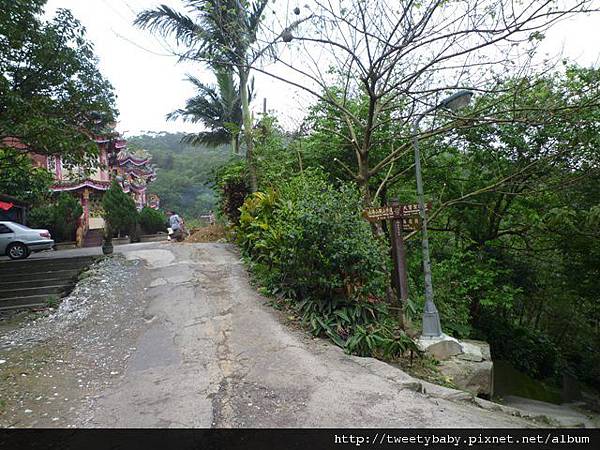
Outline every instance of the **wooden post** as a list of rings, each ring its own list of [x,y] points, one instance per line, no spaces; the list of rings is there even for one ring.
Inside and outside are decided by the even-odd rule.
[[[392,228],[391,233],[392,249],[392,253],[394,264],[393,278],[397,293],[398,301],[401,306],[401,315],[400,319],[403,327],[407,327],[407,322],[405,314],[408,298],[408,283],[406,257],[403,235],[403,219],[402,208],[397,199],[392,199],[390,203],[395,212],[395,217],[391,221]]]

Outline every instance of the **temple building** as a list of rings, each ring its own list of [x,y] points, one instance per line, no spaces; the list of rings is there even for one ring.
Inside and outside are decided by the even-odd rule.
[[[102,203],[102,197],[110,186],[113,179],[117,180],[125,192],[132,196],[139,210],[146,205],[157,209],[159,205],[158,197],[147,195],[147,185],[156,178],[156,169],[150,164],[151,157],[144,151],[129,151],[126,141],[119,133],[113,132],[106,135],[92,137],[99,147],[98,160],[95,168],[90,172],[78,167],[69,167],[64,164],[60,156],[46,155],[30,153],[34,163],[38,167],[44,167],[53,174],[54,180],[51,190],[56,193],[68,192],[75,196],[81,203],[83,211],[77,231],[78,241],[78,246],[83,246],[86,241],[86,236],[93,235],[97,238],[104,226]]]

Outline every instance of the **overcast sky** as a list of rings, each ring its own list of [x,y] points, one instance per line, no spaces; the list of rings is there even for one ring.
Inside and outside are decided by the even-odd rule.
[[[94,43],[102,74],[112,83],[118,96],[117,105],[120,113],[118,130],[130,135],[145,131],[195,131],[198,127],[180,122],[165,122],[166,114],[184,105],[186,99],[195,94],[191,85],[184,80],[186,73],[191,73],[208,82],[213,82],[210,73],[197,64],[177,64],[177,58],[169,55],[161,43],[148,32],[134,28],[132,22],[137,12],[160,3],[179,6],[179,0],[49,0],[47,4],[47,14],[52,15],[57,8],[69,8],[87,29],[88,39]],[[543,43],[543,51],[555,55],[562,49],[564,55],[584,66],[598,66],[600,59],[600,14],[592,16],[580,16],[557,25]],[[258,101],[254,104],[254,109],[262,109],[262,97],[267,97],[269,110],[274,110],[285,127],[294,128],[309,100],[286,85],[257,75],[256,89]],[[288,4],[287,0],[279,0],[284,9]]]

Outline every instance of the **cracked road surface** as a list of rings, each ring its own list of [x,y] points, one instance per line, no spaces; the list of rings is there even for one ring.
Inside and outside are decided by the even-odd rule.
[[[339,348],[286,326],[277,312],[264,304],[265,300],[252,288],[234,247],[227,244],[185,244],[154,243],[127,246],[122,251],[128,260],[139,260],[140,272],[129,288],[137,284],[137,307],[123,310],[128,317],[113,317],[111,325],[120,334],[117,344],[129,350],[119,371],[111,372],[111,383],[94,383],[97,388],[88,394],[92,400],[81,403],[76,412],[69,413],[55,425],[94,427],[500,427],[531,426],[532,422],[461,401],[456,391],[421,383],[400,370],[373,359],[348,356]],[[139,314],[133,326],[120,331],[119,322],[131,322],[130,314]],[[89,317],[86,326],[94,327],[95,317]],[[56,424],[40,422],[46,427]]]

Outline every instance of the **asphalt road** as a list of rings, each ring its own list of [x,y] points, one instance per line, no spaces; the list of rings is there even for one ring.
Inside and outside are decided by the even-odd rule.
[[[80,248],[60,250],[50,250],[33,253],[27,258],[28,260],[37,259],[48,259],[69,257],[102,255],[102,251],[101,247],[88,247],[86,248]],[[137,244],[114,245],[114,253],[124,253],[132,249],[140,248],[138,247],[143,246],[152,245],[156,243],[145,243]],[[10,261],[9,256],[0,256],[0,261]],[[163,242],[167,244],[167,241]]]
[[[303,332],[289,328],[278,313],[270,308],[250,284],[234,247],[227,244],[174,244],[163,242],[118,247],[128,260],[138,261],[121,288],[128,294],[103,294],[109,303],[123,296],[123,306],[106,319],[107,308],[96,310],[69,334],[69,348],[81,349],[61,356],[60,362],[76,371],[85,364],[91,377],[99,377],[96,367],[104,361],[119,361],[120,367],[106,370],[107,382],[95,381],[83,401],[68,409],[56,422],[14,421],[16,426],[142,427],[516,427],[534,425],[530,421],[459,400],[462,396],[455,391],[422,383],[398,369],[376,360],[345,355],[342,350],[321,339],[314,339]],[[96,335],[109,337],[95,340],[95,346],[77,346],[77,340]],[[51,348],[60,348],[61,335],[54,335]],[[40,413],[25,405],[30,418]],[[85,349],[98,352],[92,359]],[[82,394],[70,393],[69,399]],[[46,367],[46,376],[53,371]]]
[[[127,258],[140,258],[145,261],[152,280],[147,291],[149,302],[145,312],[148,324],[138,339],[135,352],[120,383],[108,391],[96,405],[92,426],[157,427],[423,427],[481,427],[526,425],[524,421],[459,402],[454,402],[416,392],[414,380],[403,372],[373,359],[349,357],[336,347],[287,328],[250,285],[234,247],[222,244],[172,245],[158,244],[146,249],[125,251]]]

